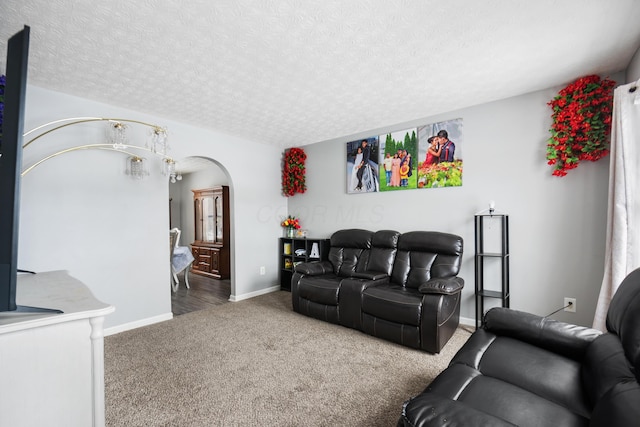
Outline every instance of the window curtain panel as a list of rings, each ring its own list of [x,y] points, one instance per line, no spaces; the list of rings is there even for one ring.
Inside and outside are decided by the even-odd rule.
[[[640,266],[640,118],[640,81],[620,86],[614,90],[614,102],[612,124],[610,162],[607,231],[604,275],[592,327],[606,331],[606,314],[612,297],[622,281],[629,273]]]

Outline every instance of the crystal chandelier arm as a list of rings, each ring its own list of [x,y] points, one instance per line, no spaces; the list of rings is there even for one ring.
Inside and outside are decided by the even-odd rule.
[[[38,161],[21,172],[21,176],[25,176],[36,167],[45,162],[60,155],[75,151],[82,150],[96,149],[117,152],[131,156],[137,157],[137,154],[125,150],[113,148],[113,144],[89,144],[72,147],[62,150],[47,156]],[[146,147],[132,146],[127,147],[152,153],[154,152]],[[162,154],[154,153],[159,156],[168,161],[174,161],[171,157]]]
[[[53,121],[43,124],[24,133],[23,136],[24,137],[39,130],[58,123],[69,122],[73,121],[75,123],[69,123],[68,125],[85,122],[102,120],[102,118],[96,117],[78,117],[74,118],[69,118]]]
[[[150,127],[157,131],[162,129],[162,127],[146,122],[130,119],[107,118],[93,117],[78,117],[74,118],[70,118],[62,119],[46,123],[28,131],[22,135],[25,137],[37,131],[59,123],[65,123],[48,130],[36,136],[23,145],[23,149],[38,139],[48,134],[65,127],[82,123],[99,121],[120,122],[134,123]]]

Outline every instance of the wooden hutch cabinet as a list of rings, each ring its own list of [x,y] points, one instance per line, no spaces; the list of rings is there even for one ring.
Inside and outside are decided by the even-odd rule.
[[[228,279],[230,274],[230,253],[229,196],[228,186],[218,186],[209,189],[193,190],[194,196],[194,210],[195,240],[191,246],[193,255],[195,259],[192,268],[193,273],[199,274],[218,279]]]

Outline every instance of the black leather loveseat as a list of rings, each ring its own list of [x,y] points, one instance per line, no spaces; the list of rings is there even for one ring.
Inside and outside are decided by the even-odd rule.
[[[395,231],[386,230],[374,232],[366,230],[351,229],[337,231],[331,236],[328,261],[304,263],[296,266],[291,285],[293,309],[302,314],[363,331],[368,334],[411,347],[434,353],[439,352],[453,334],[459,322],[460,296],[464,281],[456,276],[460,267],[463,248],[462,238],[451,234],[437,232],[417,231],[401,234]]]
[[[486,325],[474,333],[453,359],[449,367],[439,375],[423,393],[405,403],[398,426],[562,426],[623,427],[640,426],[640,270],[631,273],[621,285],[611,302],[607,317],[607,333],[556,321],[513,310],[498,308],[490,310],[485,317]]]

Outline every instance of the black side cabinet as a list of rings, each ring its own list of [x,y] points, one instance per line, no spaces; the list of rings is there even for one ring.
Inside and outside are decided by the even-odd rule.
[[[281,289],[290,291],[291,287],[291,280],[295,266],[303,262],[317,261],[326,260],[328,255],[330,242],[329,239],[297,238],[279,238],[279,262],[280,270],[279,278]]]
[[[499,299],[502,307],[510,307],[509,272],[509,217],[505,214],[491,213],[493,214],[475,214],[475,271],[476,329],[483,324],[485,309],[485,298]],[[485,276],[486,270],[491,267],[499,267],[501,281],[500,287],[496,286],[486,290]],[[493,244],[490,250],[487,241],[493,237]]]

